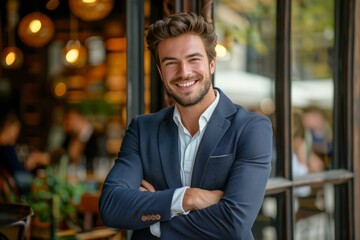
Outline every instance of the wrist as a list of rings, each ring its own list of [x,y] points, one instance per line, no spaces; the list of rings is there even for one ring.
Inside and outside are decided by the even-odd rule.
[[[185,211],[189,211],[196,210],[195,207],[197,205],[195,205],[194,190],[193,188],[189,188],[185,190],[185,192],[183,200],[183,208]]]

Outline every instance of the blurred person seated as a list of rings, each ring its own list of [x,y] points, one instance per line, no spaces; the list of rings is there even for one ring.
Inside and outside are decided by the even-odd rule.
[[[294,108],[292,116],[293,117],[292,122],[292,173],[293,177],[297,177],[305,175],[311,173],[316,172],[320,172],[324,170],[324,164],[320,157],[313,151],[312,146],[312,140],[309,132],[304,126],[302,120],[302,116],[303,112],[299,109]],[[300,187],[294,188],[295,202],[294,207],[296,213],[301,207],[301,201],[299,204],[299,198],[303,198],[310,197],[313,193],[311,187],[307,186]]]
[[[319,156],[320,156],[326,168],[328,168],[330,163],[330,159],[333,151],[332,140],[332,131],[330,123],[327,118],[323,110],[316,107],[310,107],[305,109],[302,116],[302,119],[304,127],[309,130],[311,138],[312,145],[311,146],[314,152]]]
[[[309,132],[304,126],[302,121],[303,113],[300,109],[293,108],[292,121],[292,173],[293,177],[299,177],[311,173],[324,171],[324,164],[321,158],[313,151],[311,137],[309,137]],[[301,209],[305,208],[309,209],[310,207],[315,209],[316,208],[315,203],[317,196],[316,190],[309,186],[303,186],[294,188],[294,196],[295,194],[294,203],[294,211],[300,215]],[[310,199],[311,206],[307,205],[309,204],[304,199]]]
[[[32,178],[31,169],[26,169],[23,163],[19,159],[15,148],[20,132],[21,127],[21,123],[16,113],[14,112],[9,112],[1,116],[0,123],[0,168],[2,172],[1,177],[13,178],[16,184],[16,189],[11,190],[16,191],[21,195],[29,192]],[[14,188],[15,186],[10,186]],[[10,174],[6,176],[6,174]],[[10,181],[10,179],[6,179]]]
[[[299,167],[297,169],[293,167],[293,173],[296,177],[296,175],[302,175],[311,172],[320,172],[324,170],[324,164],[320,157],[316,154],[312,148],[312,139],[309,130],[305,128],[302,121],[303,113],[300,109],[294,109],[293,112],[292,138],[293,158],[293,165],[295,160],[297,162],[295,165]],[[303,168],[303,170],[299,169]]]

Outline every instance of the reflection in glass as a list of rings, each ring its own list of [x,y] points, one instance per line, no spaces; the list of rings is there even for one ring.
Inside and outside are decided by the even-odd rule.
[[[294,200],[295,228],[295,240],[308,239],[315,239],[319,240],[326,239],[334,239],[334,186],[332,185],[326,185],[322,187],[307,187],[309,186],[295,188],[294,193]]]
[[[292,32],[291,38],[292,74],[292,93],[291,91],[293,112],[292,120],[293,174],[295,177],[313,172],[320,172],[331,168],[332,140],[332,128],[333,98],[334,92],[333,88],[332,57],[334,46],[334,1],[305,1],[295,0],[292,5]]]

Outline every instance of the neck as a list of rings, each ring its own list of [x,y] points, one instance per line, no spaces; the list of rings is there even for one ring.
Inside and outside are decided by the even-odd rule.
[[[176,103],[178,109],[180,114],[182,123],[192,136],[196,134],[198,132],[199,128],[199,119],[201,115],[214,101],[216,97],[215,92],[216,91],[211,88],[204,98],[198,104],[191,106],[182,106]]]

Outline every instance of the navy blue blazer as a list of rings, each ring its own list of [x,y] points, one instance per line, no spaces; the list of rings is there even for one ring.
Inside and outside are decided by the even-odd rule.
[[[174,191],[182,186],[180,175],[180,157],[178,147],[178,129],[173,119],[174,107],[165,108],[157,113],[137,116],[131,122],[128,128],[115,164],[109,173],[104,183],[99,204],[100,213],[104,224],[110,227],[125,229],[134,229],[132,239],[158,239],[149,232],[149,226],[160,221],[162,239],[253,239],[251,229],[263,201],[266,186],[271,169],[272,131],[271,121],[265,116],[248,111],[242,107],[234,104],[218,89],[220,96],[220,100],[208,123],[196,155],[192,178],[191,187],[213,190],[224,190],[224,196],[219,203],[198,211],[193,211],[186,215],[171,217],[171,204]],[[138,191],[143,178],[152,184],[157,191],[155,193]]]

